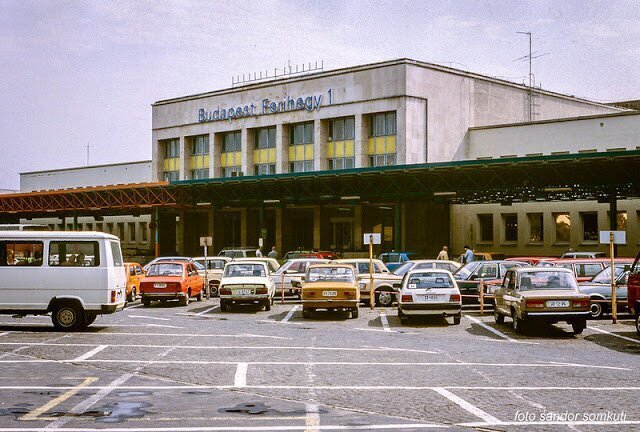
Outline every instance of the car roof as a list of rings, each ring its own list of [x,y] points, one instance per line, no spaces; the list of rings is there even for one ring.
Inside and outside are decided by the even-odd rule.
[[[353,266],[349,264],[345,263],[341,263],[332,262],[328,263],[322,263],[310,265],[308,269],[315,268],[347,268],[353,270],[354,270]]]
[[[408,272],[408,274],[424,272],[437,273],[441,273],[451,275],[451,272],[445,269],[413,269]]]
[[[348,259],[343,259],[333,260],[337,262],[348,263],[365,263],[363,262],[369,263],[369,258],[346,258]],[[375,262],[380,262],[382,261],[376,258],[373,258],[374,263]]]
[[[207,255],[206,260],[225,260],[230,261],[231,259],[230,257],[213,255],[215,256],[208,256]],[[203,260],[206,258],[203,256],[199,256],[201,257],[195,257],[192,259],[197,260]]]
[[[264,261],[261,261],[253,259],[248,259],[246,260],[233,260],[226,263],[226,265],[239,264],[257,264],[266,266],[268,262]]]
[[[308,258],[302,257],[298,258],[296,258],[288,259],[287,262],[302,262],[300,261],[309,262],[327,262],[331,261],[328,259],[320,258],[306,257]]]
[[[150,265],[165,264],[174,264],[185,265],[189,264],[189,262],[178,260],[161,260],[163,261],[158,261],[149,263]]]

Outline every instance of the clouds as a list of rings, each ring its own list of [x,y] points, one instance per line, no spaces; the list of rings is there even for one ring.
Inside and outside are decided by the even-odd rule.
[[[533,31],[534,50],[551,53],[534,62],[535,77],[551,90],[606,100],[640,98],[637,78],[640,7],[636,2],[467,0],[463,1],[369,1],[319,0],[297,1],[271,0],[256,2],[222,1],[122,1],[20,1],[0,0],[0,135],[0,187],[18,187],[18,172],[81,165],[85,162],[84,145],[91,144],[92,164],[151,158],[151,104],[156,100],[230,87],[231,76],[293,64],[321,60],[330,69],[406,56],[430,62],[449,62],[454,67],[521,81],[528,71],[526,63],[512,61],[528,53],[527,40],[515,31]]]

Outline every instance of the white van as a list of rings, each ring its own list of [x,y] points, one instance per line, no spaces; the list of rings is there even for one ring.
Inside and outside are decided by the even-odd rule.
[[[60,330],[75,330],[83,328],[93,323],[98,314],[111,314],[124,308],[126,279],[119,239],[115,236],[99,232],[29,231],[0,231],[0,314],[9,314],[18,316],[51,314],[53,325]]]

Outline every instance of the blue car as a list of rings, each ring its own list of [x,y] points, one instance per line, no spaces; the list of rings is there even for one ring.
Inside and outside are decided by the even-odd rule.
[[[398,267],[406,262],[411,260],[415,255],[415,253],[409,252],[397,252],[393,251],[389,252],[383,253],[378,257],[386,266],[390,272],[394,271]]]

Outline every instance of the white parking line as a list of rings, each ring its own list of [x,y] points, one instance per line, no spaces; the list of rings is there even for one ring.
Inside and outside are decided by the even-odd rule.
[[[499,331],[489,326],[480,320],[474,317],[467,315],[465,315],[466,318],[475,323],[479,325],[489,331],[504,339],[514,343],[520,343],[520,341],[518,341]]]
[[[235,375],[234,383],[235,387],[246,387],[247,377],[248,363],[247,363],[239,362],[241,363],[237,363],[237,367]]]
[[[70,361],[73,362],[78,362],[87,360],[96,354],[105,349],[108,348],[108,345],[100,345],[94,349]]]
[[[128,315],[129,318],[138,318],[156,320],[167,321],[171,321],[171,319],[158,317],[135,315]]]
[[[389,323],[386,315],[384,312],[380,312],[380,317],[384,332],[390,332],[391,330],[389,326]]]
[[[285,323],[289,321],[292,318],[296,311],[299,307],[299,305],[294,305],[284,318],[280,321],[284,323]]]
[[[155,327],[170,328],[179,329],[183,329],[184,327],[168,325],[157,324],[147,323],[146,326],[151,327]]]
[[[46,417],[42,417],[42,415],[64,402],[76,394],[81,390],[99,379],[96,377],[87,377],[82,383],[69,390],[63,394],[56,397],[45,404],[37,408],[32,410],[20,418],[20,420],[29,421],[50,420],[53,418]]]
[[[9,331],[4,332],[0,333],[0,337],[8,335],[12,332]]]
[[[354,330],[368,331],[379,332],[384,332],[397,333],[397,331],[391,330],[382,329],[370,328],[354,328]]]
[[[590,330],[594,330],[601,333],[610,335],[621,339],[640,344],[640,340],[635,339],[621,335],[611,332],[592,326],[588,327],[586,327]]]
[[[205,310],[194,314],[196,316],[200,316],[205,314],[218,308],[219,308],[219,306],[216,306],[209,308]]]
[[[70,414],[80,414],[84,412],[114,390],[118,389],[120,385],[121,385],[133,376],[133,374],[127,374],[122,375],[111,383],[101,389],[96,394],[89,397],[70,409]],[[63,417],[56,420],[45,427],[45,429],[57,429],[70,421],[74,417]]]
[[[307,403],[306,406],[305,427],[304,432],[312,432],[320,429],[320,414],[319,405],[312,403]]]
[[[198,334],[176,333],[142,333],[120,332],[105,332],[101,331],[94,333],[89,332],[79,333],[74,333],[72,337],[85,336],[89,336],[93,337],[98,336],[124,336],[128,337],[135,336],[157,336],[170,337],[193,338],[254,338],[258,339],[262,338],[267,339],[289,340],[293,339],[289,337],[267,335],[245,334]],[[24,333],[33,333],[31,332],[21,332]],[[130,328],[132,326],[126,326]]]
[[[455,395],[449,391],[443,388],[434,388],[434,391],[443,396],[463,409],[489,423],[494,424],[500,424],[501,421],[463,399]]]
[[[138,308],[144,306],[144,304],[142,303],[139,304],[131,306],[127,306],[125,310],[136,308]]]
[[[294,366],[306,366],[310,365],[321,366],[376,366],[401,367],[447,367],[462,366],[512,368],[569,368],[600,369],[622,371],[629,371],[633,369],[620,367],[567,363],[490,363],[468,362],[321,362],[267,361],[244,362],[249,365]],[[120,359],[79,359],[63,360],[41,359],[20,359],[13,360],[0,360],[0,364],[52,363],[73,363],[77,362],[115,364],[121,363],[142,364],[196,364],[229,365],[239,364],[237,361],[205,360],[142,360]]]

